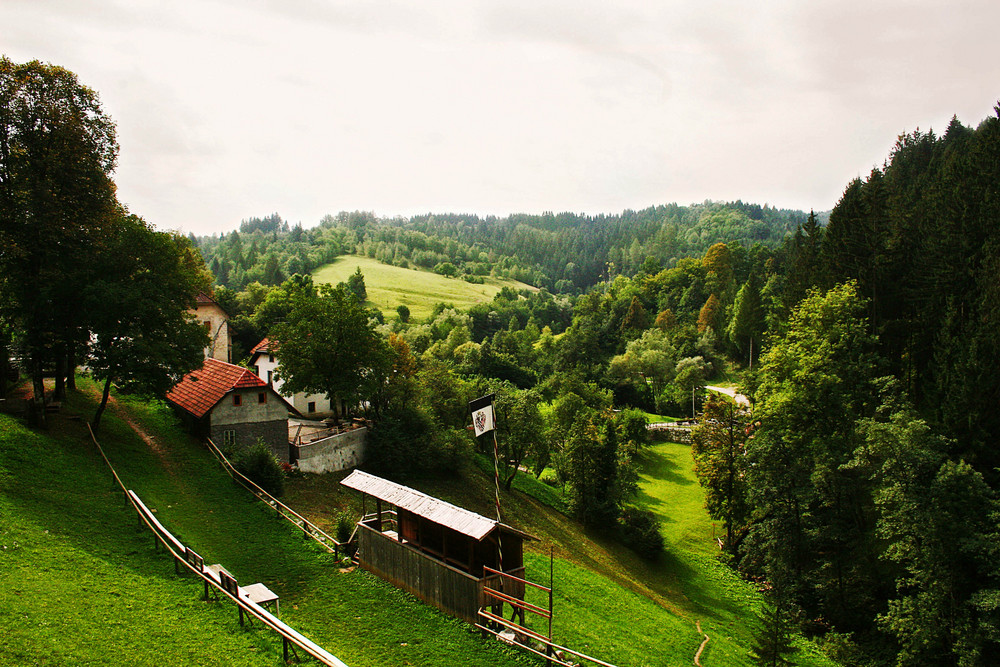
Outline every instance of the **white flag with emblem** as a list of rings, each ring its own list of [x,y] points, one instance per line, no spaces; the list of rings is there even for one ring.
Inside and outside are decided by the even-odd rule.
[[[493,403],[493,394],[469,402],[469,405],[472,416],[474,432],[477,437],[483,434],[494,430],[495,426]]]

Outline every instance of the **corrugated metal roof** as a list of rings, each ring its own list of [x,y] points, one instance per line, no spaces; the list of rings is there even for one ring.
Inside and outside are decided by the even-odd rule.
[[[481,541],[499,525],[496,521],[407,487],[355,469],[341,484],[385,501],[399,508],[405,509],[429,520]]]

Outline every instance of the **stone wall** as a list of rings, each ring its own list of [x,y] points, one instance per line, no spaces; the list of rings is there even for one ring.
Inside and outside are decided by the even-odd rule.
[[[232,431],[235,441],[231,446],[236,450],[248,448],[255,444],[259,439],[264,441],[273,453],[283,462],[289,462],[289,451],[287,419],[264,422],[221,424],[213,424],[210,430],[210,436],[213,442],[221,448],[226,447],[230,442],[226,437],[226,431]]]
[[[297,445],[292,445],[293,450],[297,450],[297,463],[300,471],[312,473],[323,473],[339,471],[358,466],[364,461],[366,453],[367,428],[362,427],[307,444]]]

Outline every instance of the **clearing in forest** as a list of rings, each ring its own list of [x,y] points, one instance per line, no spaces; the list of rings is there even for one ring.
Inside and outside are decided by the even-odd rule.
[[[472,284],[460,278],[450,278],[429,271],[409,269],[382,263],[374,259],[358,255],[342,255],[329,264],[315,269],[312,274],[314,282],[335,284],[346,281],[359,268],[364,276],[368,297],[368,303],[380,309],[386,316],[395,317],[397,306],[406,305],[409,309],[413,320],[425,319],[432,314],[435,304],[446,303],[463,311],[478,303],[490,301],[504,287],[510,287],[516,290],[535,288],[517,281],[484,277],[485,284]]]

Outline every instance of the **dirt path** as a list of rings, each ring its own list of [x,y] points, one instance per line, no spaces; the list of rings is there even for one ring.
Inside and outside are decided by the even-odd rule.
[[[696,653],[694,657],[694,664],[699,667],[702,667],[700,660],[702,653],[710,639],[708,635],[703,633],[700,625],[700,621],[696,621],[696,627],[699,634],[704,634],[704,639]]]
[[[172,477],[177,477],[177,472],[173,462],[167,454],[166,450],[157,442],[155,437],[146,432],[140,424],[133,419],[119,403],[114,396],[109,396],[107,408],[132,429],[158,458],[164,470]],[[92,394],[100,401],[100,391],[93,391]]]
[[[705,389],[724,394],[733,398],[737,406],[746,407],[750,407],[750,402],[747,396],[736,392],[736,389],[718,386],[706,386]]]

